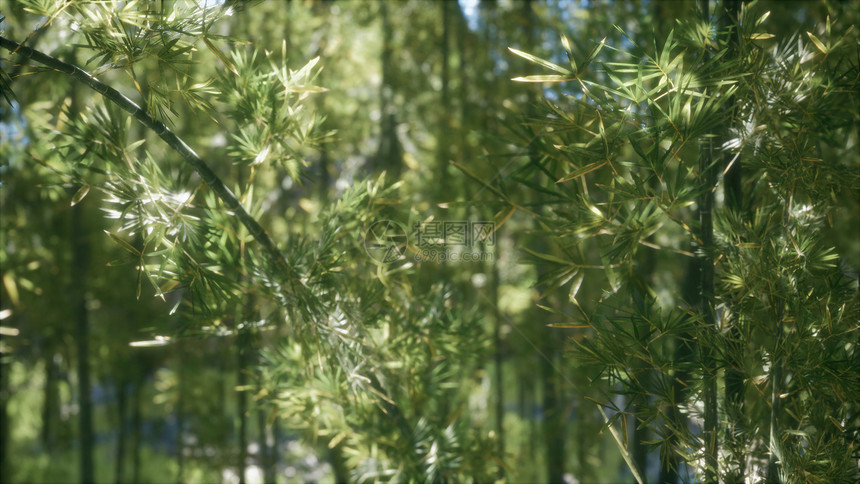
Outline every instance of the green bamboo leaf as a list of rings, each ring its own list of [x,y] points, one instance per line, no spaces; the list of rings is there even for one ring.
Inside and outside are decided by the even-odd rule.
[[[538,258],[548,261],[566,265],[570,265],[570,261],[565,260],[550,254],[540,253],[532,250],[526,247],[522,247],[522,251],[523,250],[532,255]]]
[[[568,54],[572,54],[572,50],[571,47],[570,42],[566,35],[562,34],[561,36],[561,40],[563,47]]]
[[[534,83],[553,82],[560,82],[571,81],[576,79],[576,77],[563,76],[559,75],[534,75],[530,76],[518,77],[512,79],[513,81],[520,82],[530,82]]]
[[[553,328],[572,329],[582,329],[591,328],[591,325],[587,324],[575,323],[549,323],[545,326]]]
[[[131,152],[133,151],[143,144],[146,140],[147,139],[143,138],[132,143],[127,146],[126,149],[127,152]]]
[[[13,100],[17,100],[14,93],[11,88],[10,82],[11,80],[4,70],[0,66],[0,93],[7,102],[11,105]]]
[[[813,43],[822,53],[826,55],[828,51],[827,47],[813,34],[812,33],[807,31],[807,34],[810,39]]]
[[[563,46],[565,50],[572,69],[574,73],[579,72],[571,46],[569,40],[566,36],[562,34],[561,39]]]
[[[765,40],[770,39],[776,37],[772,34],[768,33],[752,33],[749,38],[752,40]]]
[[[569,296],[570,301],[576,302],[576,297],[582,284],[584,277],[584,273],[580,270],[576,275],[572,282],[570,291]]]
[[[74,206],[83,200],[90,190],[90,185],[83,185],[74,195],[71,201],[71,206]]]
[[[106,230],[104,232],[118,245],[130,253],[138,257],[141,257],[141,253],[137,249],[127,242],[121,238],[110,232]]]
[[[605,36],[591,51],[587,56],[581,67],[581,68],[578,72],[584,71],[593,60],[596,57],[605,44],[606,38]]]
[[[223,54],[220,49],[216,46],[204,35],[202,39],[204,43],[207,47],[225,66],[229,70],[235,75],[239,75],[238,71],[235,66],[228,57]]]
[[[172,338],[168,336],[155,336],[155,338],[151,340],[146,340],[129,342],[129,347],[150,347],[165,346],[172,343]]]
[[[608,163],[608,160],[601,160],[603,161],[594,162],[584,166],[567,174],[563,177],[556,181],[556,183],[561,183],[566,182],[584,175],[600,168]]]
[[[522,57],[534,63],[538,64],[547,68],[554,71],[567,75],[571,75],[573,73],[571,71],[555,64],[545,60],[524,52],[518,50],[511,47],[507,48],[513,53]]]
[[[759,17],[759,19],[754,23],[755,27],[757,27],[760,25],[770,16],[771,13],[772,12],[768,11]]]

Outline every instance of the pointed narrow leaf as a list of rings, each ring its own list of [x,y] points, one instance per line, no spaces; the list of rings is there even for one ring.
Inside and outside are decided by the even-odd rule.
[[[570,265],[570,261],[565,260],[550,254],[540,253],[532,250],[526,247],[522,247],[522,250],[536,257],[547,261],[566,265]]]
[[[83,185],[74,195],[71,201],[71,206],[74,206],[83,200],[90,190],[90,185]]]
[[[162,336],[158,335],[160,336],[155,336],[153,340],[136,341],[130,342],[128,346],[135,347],[148,347],[163,346],[171,344],[171,336]]]
[[[202,36],[203,41],[207,47],[225,66],[229,70],[235,75],[239,75],[238,71],[233,63],[208,39],[206,35]]]
[[[807,32],[807,34],[810,39],[813,43],[822,53],[827,54],[828,50],[824,44],[814,35],[810,32]]]
[[[591,63],[601,50],[605,44],[606,38],[605,36],[591,51],[586,58],[581,68],[584,71],[589,64]]]
[[[531,75],[533,76],[517,77],[512,79],[513,81],[520,82],[532,82],[536,83],[551,82],[560,82],[571,81],[576,79],[576,77],[565,76],[559,75]]]
[[[582,284],[584,277],[584,272],[579,271],[573,281],[571,285],[571,289],[569,294],[569,298],[572,302],[576,302],[576,297]]]
[[[127,242],[119,237],[106,230],[104,232],[118,245],[132,254],[139,257],[142,255],[137,249]]]
[[[564,48],[566,52],[571,53],[573,53],[572,52],[569,39],[565,36],[567,35],[562,34],[561,36],[561,40],[563,47]]]
[[[755,33],[751,35],[750,34],[750,39],[753,40],[763,40],[770,39],[776,36],[773,35],[775,34],[765,33]]]
[[[543,66],[554,71],[558,72],[562,74],[568,75],[573,74],[569,70],[550,62],[527,53],[518,50],[511,47],[507,48],[513,53],[522,57],[532,62]]]
[[[591,163],[569,173],[560,179],[555,182],[560,183],[566,182],[584,175],[590,172],[598,169],[607,164],[609,160],[604,160],[597,162]]]
[[[760,25],[770,16],[771,12],[767,10],[755,23],[756,28]]]
[[[550,323],[545,326],[553,328],[574,329],[586,329],[592,327],[588,324],[574,323]]]

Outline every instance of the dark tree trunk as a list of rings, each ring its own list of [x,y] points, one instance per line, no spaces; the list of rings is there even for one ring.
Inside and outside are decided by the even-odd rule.
[[[543,435],[546,454],[546,469],[548,481],[554,483],[563,482],[566,432],[566,417],[562,403],[561,387],[557,369],[558,357],[561,353],[561,343],[563,335],[560,330],[550,328],[542,324],[538,324],[540,346],[543,356],[539,365],[542,400],[543,424]],[[525,45],[539,45],[532,0],[522,2],[521,21],[526,34]],[[536,167],[540,162],[539,157],[534,147],[529,145],[529,156]],[[540,239],[535,242],[535,250],[540,253],[549,251],[544,240]],[[542,194],[538,194],[534,200],[537,212],[542,213],[544,206]],[[536,94],[534,90],[528,90],[528,106],[536,105]],[[536,309],[535,321],[544,321],[545,315],[542,310]],[[538,280],[542,279],[545,269],[544,265],[537,265]],[[540,232],[540,226],[535,220],[535,229]]]
[[[94,482],[94,442],[92,416],[91,387],[89,357],[89,329],[85,295],[86,273],[89,256],[89,245],[85,238],[85,230],[83,226],[83,204],[77,204],[72,209],[73,276],[72,281],[74,300],[74,317],[76,332],[77,360],[79,407],[80,480],[84,483]]]
[[[699,346],[702,358],[704,384],[704,430],[705,454],[705,481],[709,483],[717,482],[718,470],[717,399],[717,366],[714,352],[708,341]],[[713,191],[709,189],[700,197],[699,214],[703,255],[700,274],[700,308],[703,324],[706,330],[715,326],[714,303],[714,265],[713,256],[714,244],[713,221],[714,198]],[[700,160],[700,168],[706,187],[712,187],[716,184],[713,162],[713,140],[705,140]]]
[[[389,7],[397,4],[385,2],[379,4],[380,11],[383,45],[381,60],[382,79],[380,91],[380,141],[377,152],[375,168],[387,171],[391,179],[399,179],[402,166],[402,149],[397,132],[397,125],[396,108],[394,100],[394,88],[395,82],[393,78],[394,63],[392,59],[393,53],[393,27],[389,15]]]
[[[505,449],[504,416],[504,399],[503,342],[501,333],[502,323],[502,315],[498,309],[499,291],[499,276],[498,265],[490,263],[491,283],[489,293],[490,303],[494,309],[493,314],[493,346],[495,350],[493,354],[495,397],[495,423],[497,443],[496,451],[500,459],[504,459]],[[503,466],[499,466],[498,473],[498,479],[505,479],[505,470]]]
[[[277,474],[279,462],[280,462],[282,432],[281,434],[280,420],[276,417],[272,423],[271,427],[272,429],[272,447],[273,451],[271,463],[271,472],[273,476]]]
[[[682,408],[688,396],[687,387],[690,376],[688,371],[678,369],[673,375],[671,383],[672,393],[675,403],[668,410],[668,421],[665,425],[687,428],[687,420]],[[673,431],[669,430],[669,436],[661,450],[660,464],[658,482],[676,484],[680,479],[679,468],[680,462],[676,449],[680,444]],[[658,38],[665,39],[667,34],[664,27],[674,25],[673,18],[677,6],[658,1],[650,3],[653,7],[654,27],[657,31]],[[691,259],[685,273],[682,289],[682,298],[693,306],[698,299],[698,279],[700,262],[696,259]],[[672,358],[676,366],[686,364],[693,358],[695,349],[690,343],[691,335],[683,334],[675,339],[675,346]]]
[[[91,387],[89,357],[89,330],[88,313],[86,305],[86,290],[87,272],[90,255],[90,249],[84,225],[84,208],[82,202],[72,206],[71,221],[72,263],[71,286],[73,321],[75,321],[75,336],[77,355],[77,363],[79,408],[80,482],[85,483],[94,482],[95,478],[93,446],[94,442],[92,416]],[[72,90],[72,102],[69,109],[70,118],[76,117],[80,109],[76,85]],[[53,359],[49,364],[53,366]]]
[[[699,238],[701,242],[699,308],[705,333],[715,327],[714,300],[714,231],[713,227],[714,195],[712,188],[716,186],[717,173],[714,152],[714,139],[703,139],[700,145],[699,170],[702,184],[705,188],[697,201],[699,220]],[[701,355],[704,384],[703,396],[704,410],[704,428],[703,433],[705,457],[704,481],[708,483],[717,482],[719,472],[718,459],[719,449],[717,429],[717,367],[714,351],[709,342],[700,340],[699,350]],[[707,20],[710,16],[709,0],[699,0],[703,19]]]
[[[441,74],[440,111],[437,144],[437,156],[438,186],[445,187],[448,162],[450,155],[450,113],[452,108],[450,94],[450,31],[451,15],[450,10],[453,4],[452,2],[440,2],[442,26],[442,35],[440,40],[441,60],[442,69]]]
[[[669,425],[684,429],[688,427],[686,415],[683,411],[684,403],[690,399],[689,390],[690,373],[684,369],[674,371],[672,382],[672,393],[675,403],[669,410]],[[675,432],[670,430],[670,436],[665,444],[669,447],[662,449],[661,464],[659,478],[660,483],[677,483],[680,478],[679,470],[680,462],[676,451],[680,443],[676,437]],[[700,258],[691,258],[684,277],[681,293],[683,299],[693,306],[699,298],[698,288],[701,262]],[[690,367],[695,354],[695,348],[692,342],[693,335],[686,332],[675,339],[675,346],[673,358],[674,364],[677,368]]]
[[[59,413],[59,398],[57,386],[57,382],[59,375],[59,369],[55,359],[55,352],[49,351],[45,362],[46,366],[46,371],[44,389],[44,399],[42,413],[41,441],[44,448],[47,452],[52,453],[55,448],[56,438],[54,425],[57,421],[57,416]]]
[[[71,222],[72,270],[70,281],[70,288],[72,315],[75,326],[75,338],[77,357],[79,412],[79,440],[80,452],[79,456],[80,478],[81,483],[89,483],[95,481],[94,458],[93,448],[94,444],[92,414],[90,369],[89,360],[89,332],[88,311],[86,305],[86,286],[90,252],[90,246],[86,236],[86,229],[84,225],[84,203],[78,203],[71,208]],[[74,119],[80,111],[80,105],[77,86],[72,86],[71,101],[69,109],[69,117]]]
[[[470,54],[467,51],[467,37],[470,33],[465,16],[461,8],[456,8],[457,30],[457,37],[459,89],[458,94],[460,105],[460,124],[458,132],[458,161],[464,161],[469,159],[469,152],[467,140],[467,135],[470,130],[469,117],[469,109],[468,90],[470,86],[469,73],[469,62],[466,61]],[[464,176],[464,187],[471,186],[466,181]],[[464,191],[468,198],[469,192]]]
[[[268,443],[268,438],[266,426],[266,417],[264,411],[261,409],[257,409],[257,427],[258,437],[259,457],[258,462],[264,473],[267,473],[269,469],[269,461],[270,451]],[[269,482],[265,476],[264,478],[264,482]]]
[[[744,350],[745,344],[742,338],[738,311],[730,307],[731,315],[727,351],[729,362],[726,369],[725,380],[725,396],[726,418],[728,425],[725,444],[730,454],[731,468],[726,469],[726,481],[731,482],[740,482],[746,474],[745,463],[745,417]],[[739,154],[735,155],[730,150],[723,153],[724,179],[724,194],[726,209],[743,217],[744,205],[742,189],[742,166]],[[720,24],[723,29],[729,29],[727,47],[729,51],[725,57],[729,61],[737,56],[740,32],[738,22],[740,2],[735,0],[723,0],[724,10],[720,18]],[[723,108],[727,119],[734,120],[735,99],[730,99]],[[728,123],[724,129],[728,131],[732,126]],[[726,132],[725,138],[730,135]]]

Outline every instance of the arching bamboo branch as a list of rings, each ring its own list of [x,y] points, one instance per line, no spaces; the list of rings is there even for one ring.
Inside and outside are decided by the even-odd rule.
[[[152,130],[186,161],[225,204],[229,209],[233,211],[255,240],[260,244],[270,260],[288,275],[292,282],[300,282],[298,276],[286,260],[269,235],[263,228],[244,208],[233,193],[224,184],[221,180],[189,146],[163,123],[155,119],[141,107],[119,92],[78,67],[36,50],[0,36],[0,47],[18,55],[66,74],[72,78],[85,84],[133,116],[148,128]]]

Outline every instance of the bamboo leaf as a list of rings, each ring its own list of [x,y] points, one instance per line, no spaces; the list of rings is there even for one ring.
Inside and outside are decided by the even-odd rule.
[[[563,177],[556,181],[556,183],[561,183],[566,182],[584,175],[600,168],[607,164],[609,160],[602,160],[602,161],[591,163],[571,172],[567,174]]]
[[[513,53],[522,57],[532,62],[547,68],[565,75],[570,75],[573,73],[571,71],[555,64],[545,60],[532,55],[510,47],[508,49]]]
[[[74,195],[71,201],[71,206],[75,206],[83,200],[90,191],[90,185],[84,185],[80,187]]]
[[[134,255],[141,258],[141,253],[133,246],[121,238],[110,232],[106,230],[104,232],[118,245],[122,248]]]
[[[566,265],[570,265],[570,261],[565,260],[558,257],[550,254],[540,253],[530,249],[527,247],[522,247],[522,250],[540,259],[547,260],[545,261],[553,262]]]
[[[772,12],[768,11],[761,15],[755,23],[755,27],[757,27],[760,25],[770,16],[771,13]]]
[[[818,39],[815,35],[810,32],[807,31],[807,34],[810,39],[813,43],[822,53],[826,55],[828,53],[828,49],[827,48],[822,41]]]
[[[772,34],[768,33],[752,33],[749,38],[752,40],[765,40],[770,39],[776,37]]]
[[[570,42],[566,35],[562,34],[561,36],[561,40],[564,50],[569,54],[573,53],[572,52]]]
[[[202,39],[204,43],[207,47],[225,66],[229,70],[235,75],[237,76],[239,75],[238,71],[235,66],[229,58],[222,53],[220,49],[216,46],[204,35]]]
[[[551,82],[560,82],[571,81],[576,79],[576,77],[563,76],[559,75],[534,75],[530,76],[512,78],[513,81],[520,82],[530,82],[534,83]]]

